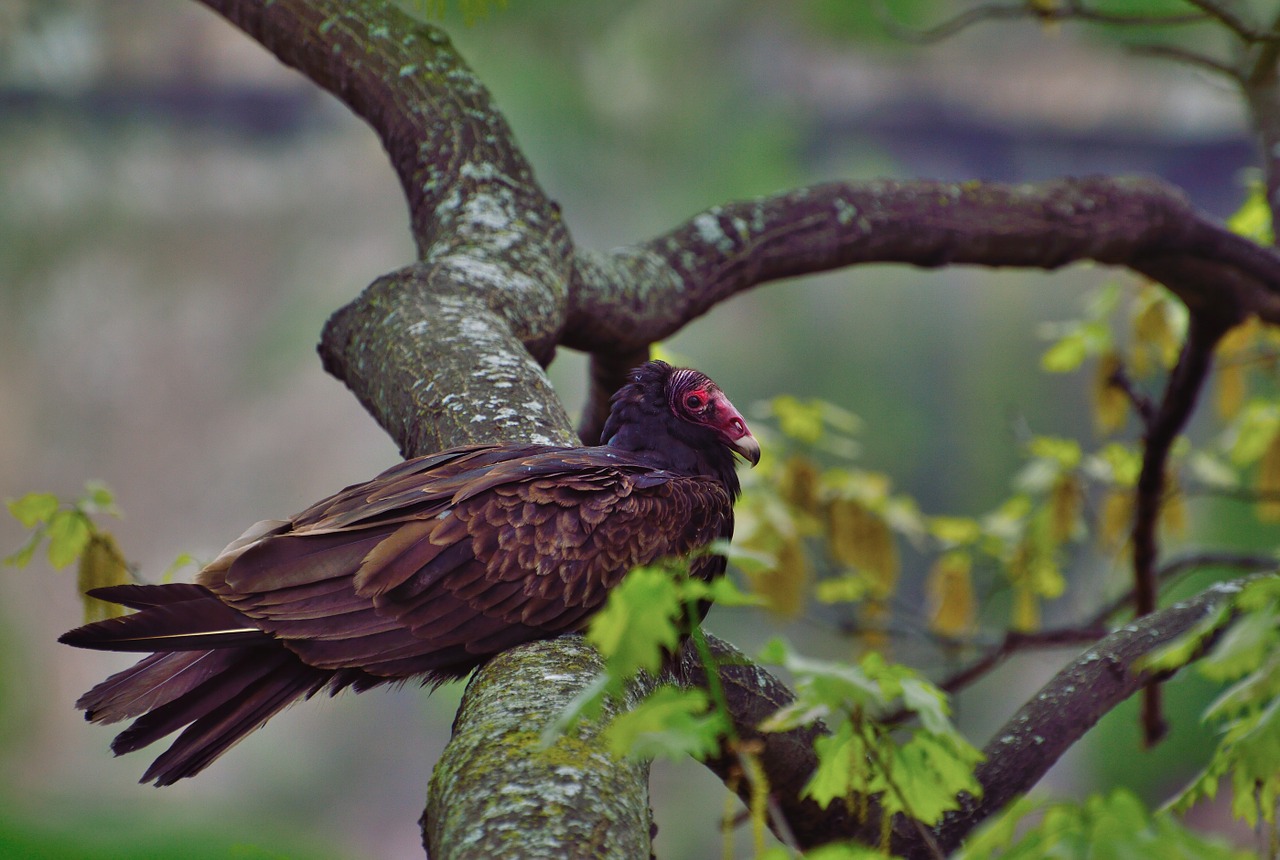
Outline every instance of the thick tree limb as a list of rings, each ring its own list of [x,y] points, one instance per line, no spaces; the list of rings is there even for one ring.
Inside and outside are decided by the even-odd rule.
[[[541,737],[550,715],[558,715],[603,667],[598,652],[581,637],[567,636],[552,642],[537,642],[499,654],[470,683],[454,724],[453,751],[435,768],[422,821],[424,844],[433,860],[489,860],[500,857],[545,858],[636,858],[649,856],[651,834],[647,792],[637,792],[634,787],[647,785],[648,764],[618,761],[598,741],[602,725],[635,699],[620,703],[607,702],[601,720],[559,737],[547,747]],[[631,688],[636,699],[653,686],[642,680]]]
[[[1094,177],[1025,184],[906,182],[828,183],[774,196],[713,207],[660,237],[604,254],[579,251],[574,264],[568,321],[561,342],[594,353],[627,353],[664,338],[724,300],[769,281],[866,263],[903,263],[928,268],[961,264],[1052,269],[1084,260],[1125,267],[1165,284],[1196,313],[1232,320],[1251,312],[1268,321],[1280,323],[1280,255],[1237,235],[1192,208],[1178,191],[1155,179]]]

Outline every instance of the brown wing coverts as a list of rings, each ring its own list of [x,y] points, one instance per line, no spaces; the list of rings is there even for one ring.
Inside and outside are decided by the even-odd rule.
[[[216,564],[201,582],[312,666],[330,669],[356,667],[375,676],[396,677],[422,672],[437,680],[462,675],[491,654],[518,643],[579,628],[631,567],[689,551],[731,531],[731,499],[719,482],[647,468],[598,449],[497,448],[479,447],[393,469],[366,485],[354,487],[297,517],[292,532],[245,549],[222,571]]]

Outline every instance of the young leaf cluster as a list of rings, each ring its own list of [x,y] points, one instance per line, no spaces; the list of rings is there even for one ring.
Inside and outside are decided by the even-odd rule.
[[[973,836],[956,856],[958,860],[1040,860],[1044,858],[1167,858],[1171,860],[1247,860],[1251,855],[1195,833],[1166,813],[1151,814],[1136,796],[1124,789],[1117,789],[1108,794],[1093,795],[1082,802],[1037,802],[1024,798],[1012,804],[998,817]],[[1028,823],[1032,816],[1038,814],[1038,820]]]
[[[96,588],[132,582],[132,573],[112,534],[99,526],[94,518],[103,515],[120,516],[111,492],[104,484],[89,482],[76,500],[65,501],[48,492],[33,492],[6,502],[9,512],[31,534],[23,547],[5,558],[3,563],[21,568],[28,565],[41,544],[47,542],[47,560],[52,567],[59,570],[78,561],[78,593],[82,596],[86,623],[115,616],[123,611],[122,607],[88,596],[87,591]]]
[[[731,557],[755,592],[773,612],[784,618],[800,617],[812,592],[823,603],[854,603],[859,606],[861,626],[873,634],[887,626],[889,601],[896,592],[902,565],[899,538],[917,542],[925,534],[924,520],[913,498],[894,492],[888,475],[855,467],[860,419],[839,407],[817,399],[804,400],[782,395],[759,410],[778,433],[762,432],[769,454],[748,481],[739,506],[736,545],[746,552],[746,557]]]
[[[1212,799],[1225,779],[1232,788],[1232,813],[1255,828],[1261,820],[1270,826],[1274,840],[1280,833],[1277,811],[1280,806],[1280,576],[1273,575],[1251,582],[1236,598],[1233,609],[1242,615],[1222,636],[1197,666],[1199,672],[1212,681],[1231,684],[1204,712],[1204,721],[1219,725],[1222,739],[1205,769],[1175,800],[1172,807],[1183,811],[1202,799]]]
[[[777,615],[792,619],[802,614],[811,595],[825,604],[855,603],[865,645],[882,648],[890,601],[898,589],[904,546],[931,559],[925,581],[928,627],[941,638],[961,641],[975,633],[980,607],[974,572],[993,571],[985,590],[1006,589],[1011,593],[1010,626],[1024,631],[1039,627],[1041,603],[1064,593],[1063,558],[1066,545],[1083,540],[1087,479],[1124,489],[1108,507],[1111,525],[1102,532],[1118,546],[1127,532],[1132,493],[1140,462],[1136,450],[1116,445],[1087,458],[1077,441],[1037,436],[1026,445],[1028,463],[1015,480],[1012,496],[984,516],[924,516],[913,498],[894,491],[888,475],[855,467],[857,418],[828,403],[781,397],[769,403],[765,416],[778,426],[778,434],[763,433],[769,453],[749,483],[739,506],[738,545],[743,554],[729,557],[744,574],[751,588]]]
[[[786,731],[822,720],[831,732],[815,743],[819,764],[802,793],[825,807],[835,801],[861,805],[860,812],[865,817],[869,799],[875,797],[883,813],[882,824],[887,828],[891,817],[900,813],[927,825],[937,824],[946,812],[958,808],[961,793],[979,797],[982,789],[974,776],[974,768],[984,757],[953,727],[945,694],[909,668],[889,663],[876,652],[869,652],[855,665],[815,660],[794,653],[783,640],[773,640],[760,655],[763,661],[777,663],[790,671],[796,680],[796,700],[773,715],[761,728],[770,731]],[[900,740],[876,716],[901,708],[919,717],[919,726]]]
[[[709,583],[689,576],[686,564],[674,561],[634,568],[610,594],[604,607],[591,619],[585,636],[603,656],[606,669],[560,716],[549,732],[562,732],[579,720],[598,718],[605,696],[622,696],[626,683],[642,672],[656,677],[669,657],[677,651],[685,634],[700,637],[698,604],[706,600],[729,606],[756,603],[724,577]],[[616,755],[643,758],[692,756],[701,759],[715,752],[732,730],[722,694],[716,702],[716,693],[663,684],[610,723],[606,730],[607,743]]]

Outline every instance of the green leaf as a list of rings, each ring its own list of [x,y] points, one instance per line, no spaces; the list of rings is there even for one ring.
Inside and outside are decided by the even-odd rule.
[[[1017,494],[1004,501],[997,509],[982,517],[981,524],[983,532],[999,541],[1010,543],[1020,539],[1026,527],[1027,519],[1032,508],[1032,502],[1026,495]]]
[[[968,517],[944,516],[933,516],[928,518],[927,525],[929,532],[946,547],[965,546],[974,543],[980,538],[982,530],[980,525],[975,519]]]
[[[1024,795],[1017,798],[984,824],[968,838],[956,856],[958,860],[975,860],[981,858],[1000,856],[1009,856],[1006,852],[1013,843],[1026,829],[1023,825],[1024,818],[1042,808],[1044,804],[1044,800],[1033,800]]]
[[[20,568],[25,567],[30,561],[44,534],[44,528],[37,528],[31,535],[25,545],[5,558],[2,563]]]
[[[87,512],[106,514],[119,517],[120,513],[115,504],[114,495],[104,482],[97,481],[86,481],[84,492],[77,503],[77,507]]]
[[[1204,770],[1172,803],[1174,808],[1184,811],[1199,800],[1214,798],[1221,781],[1226,777],[1232,787],[1232,809],[1235,816],[1244,820],[1251,828],[1257,825],[1259,813],[1269,822],[1274,822],[1280,797],[1280,699],[1273,699],[1266,708],[1254,710],[1227,724],[1222,740]]]
[[[826,604],[845,603],[853,603],[863,600],[871,588],[871,584],[866,577],[857,573],[852,573],[836,577],[823,579],[816,584],[815,595],[819,601]]]
[[[1264,400],[1252,400],[1242,409],[1238,418],[1223,435],[1222,443],[1232,463],[1238,466],[1251,465],[1262,457],[1280,426],[1280,407],[1276,403]]]
[[[1259,811],[1266,821],[1274,823],[1276,814],[1276,798],[1280,790],[1280,699],[1276,699],[1265,709],[1239,721],[1228,731],[1227,740],[1231,746],[1233,801],[1232,805],[1233,813],[1253,828],[1257,825]]]
[[[1273,612],[1280,606],[1280,575],[1271,575],[1248,582],[1235,600],[1236,607],[1243,611],[1249,612],[1258,611],[1266,609]]]
[[[695,588],[689,595],[695,599],[706,598],[721,606],[760,606],[765,605],[765,601],[760,595],[744,592],[731,579],[722,576],[708,583],[692,579],[687,580],[687,585]]]
[[[1079,443],[1074,440],[1056,437],[1036,436],[1028,444],[1029,453],[1036,458],[1051,461],[1063,469],[1073,469],[1079,464],[1082,454]]]
[[[1260,666],[1226,690],[1205,710],[1204,719],[1211,720],[1233,717],[1249,710],[1265,706],[1267,702],[1280,695],[1280,651],[1272,651]]]
[[[1117,789],[1109,794],[1091,796],[1081,803],[1034,804],[1027,801],[1015,803],[998,819],[971,837],[956,856],[957,860],[980,860],[999,857],[1003,860],[1042,860],[1046,858],[1098,858],[1102,860],[1144,860],[1148,858],[1174,858],[1181,860],[1243,860],[1254,855],[1194,833],[1166,813],[1151,814],[1136,796],[1124,789]],[[1027,826],[1026,815],[1036,807],[1042,807],[1045,812],[1039,821]]]
[[[49,540],[48,557],[50,564],[56,569],[61,569],[76,561],[88,543],[90,536],[90,525],[87,518],[78,510],[64,509],[56,512],[49,521],[47,531]]]
[[[1248,186],[1248,193],[1240,208],[1228,218],[1227,225],[1230,230],[1266,246],[1273,244],[1273,226],[1271,220],[1271,211],[1266,198],[1266,189],[1264,183],[1254,179]]]
[[[917,732],[908,742],[897,749],[894,755],[891,778],[896,790],[882,798],[888,814],[904,812],[930,825],[939,822],[944,814],[959,807],[958,794],[964,791],[979,797],[982,789],[973,772],[974,765],[983,758],[980,752],[967,744],[956,744],[928,732]]]
[[[880,684],[869,676],[861,667],[835,662],[815,660],[792,654],[783,664],[796,678],[796,700],[793,706],[780,710],[776,716],[795,708],[818,716],[857,709],[878,709],[884,707],[888,700],[882,692]]]
[[[604,608],[591,619],[586,636],[604,655],[611,677],[620,680],[631,677],[639,670],[654,672],[660,668],[663,650],[674,650],[680,637],[677,622],[683,612],[683,596],[670,570],[657,566],[635,568],[610,594]]]
[[[1240,479],[1235,469],[1230,465],[1220,458],[1208,452],[1196,450],[1192,452],[1187,459],[1188,470],[1197,480],[1209,487],[1217,489],[1234,489],[1239,486]]]
[[[47,523],[52,516],[57,512],[60,503],[57,497],[52,493],[34,492],[25,495],[18,499],[7,501],[7,506],[11,514],[21,523],[24,528],[33,528],[38,524]]]
[[[748,548],[738,543],[733,543],[721,539],[717,539],[707,546],[706,551],[711,554],[721,555],[726,558],[729,564],[748,574],[756,574],[773,569],[777,563],[777,559],[773,554],[762,551],[758,548]],[[748,527],[741,530],[743,535],[751,533],[750,523]]]
[[[1239,678],[1257,668],[1265,656],[1276,647],[1278,636],[1275,613],[1259,611],[1244,614],[1225,633],[1199,665],[1200,672],[1208,679],[1219,682]]]
[[[1141,470],[1142,456],[1141,452],[1137,447],[1115,442],[1105,445],[1102,450],[1089,456],[1084,463],[1084,470],[1093,478],[1122,487],[1130,487],[1134,485]]]
[[[1080,367],[1088,354],[1086,341],[1083,332],[1078,329],[1068,333],[1051,346],[1041,357],[1041,366],[1044,371],[1052,373],[1065,373],[1073,371]]]
[[[783,395],[772,399],[772,410],[779,423],[779,428],[783,434],[802,443],[811,445],[818,442],[822,437],[824,432],[823,407],[821,401],[815,400],[802,401],[790,395]]]
[[[716,752],[729,727],[725,716],[717,711],[708,713],[710,701],[706,692],[699,689],[683,689],[663,684],[634,708],[617,716],[606,730],[605,736],[614,754],[637,759],[650,759],[661,757],[677,760],[687,755],[702,760]]]
[[[166,583],[172,582],[179,571],[190,566],[201,567],[200,561],[189,553],[183,552],[178,555],[162,573],[160,577],[160,581]]]
[[[860,738],[855,735],[852,724],[847,720],[841,722],[830,735],[820,736],[813,745],[818,758],[818,764],[809,780],[802,790],[802,796],[813,798],[824,809],[834,799],[849,796],[865,774],[855,775],[855,762],[862,763],[865,759],[865,746]]]
[[[955,729],[949,720],[950,710],[945,693],[930,682],[918,677],[902,678],[901,687],[904,706],[919,716],[925,729],[935,734],[946,735],[955,733]]]
[[[829,843],[805,852],[802,860],[885,860],[886,854],[866,845],[850,841],[845,842]],[[792,855],[784,851],[777,856],[777,860],[790,860]],[[761,860],[771,860],[767,854]]]

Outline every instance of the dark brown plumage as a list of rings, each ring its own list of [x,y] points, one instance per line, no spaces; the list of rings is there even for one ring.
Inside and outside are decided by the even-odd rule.
[[[286,705],[326,689],[331,693],[416,678],[435,684],[463,676],[493,654],[517,644],[580,629],[631,567],[687,553],[732,533],[732,505],[739,491],[732,454],[758,462],[759,448],[739,413],[705,374],[653,361],[639,367],[615,398],[599,447],[478,445],[405,461],[368,482],[347,488],[286,521],[259,522],[198,574],[196,584],[110,587],[93,595],[136,609],[136,613],[71,630],[59,640],[83,648],[154,653],[95,687],[76,703],[94,723],[136,719],[111,745],[117,755],[138,749],[182,728],[181,736],[147,770],[142,781],[164,785],[195,774]],[[723,572],[724,558],[704,554],[692,561],[693,574],[709,579]]]

